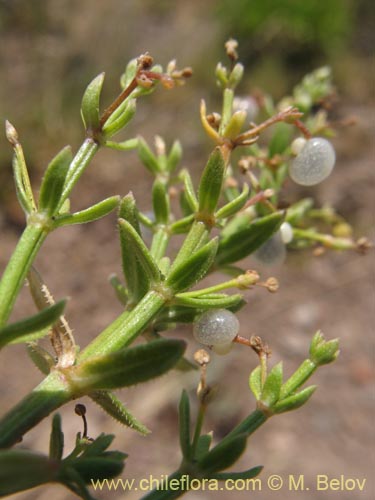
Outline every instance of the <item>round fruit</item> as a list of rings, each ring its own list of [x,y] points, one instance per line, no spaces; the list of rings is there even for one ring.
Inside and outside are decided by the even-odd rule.
[[[299,153],[292,161],[289,168],[289,173],[292,179],[298,184],[308,186],[318,184],[329,176],[333,169],[335,164],[335,152],[333,147],[329,141],[323,138],[318,137],[307,140],[305,144]]]
[[[206,311],[195,320],[193,330],[194,337],[199,342],[205,345],[209,345],[226,344],[232,341],[238,333],[239,329],[239,322],[236,316],[231,312],[225,309],[212,309]]]
[[[281,238],[284,244],[286,244],[290,243],[293,239],[293,229],[291,225],[287,222],[285,222],[281,224],[280,228]]]
[[[275,233],[263,244],[255,251],[253,255],[256,260],[261,263],[269,266],[281,264],[285,260],[286,254],[286,250],[285,245],[282,239],[281,232],[280,230]]]

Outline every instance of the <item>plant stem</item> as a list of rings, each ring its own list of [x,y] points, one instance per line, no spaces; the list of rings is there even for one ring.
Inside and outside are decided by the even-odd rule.
[[[4,326],[7,322],[19,292],[22,286],[27,273],[36,255],[48,233],[45,227],[40,224],[29,224],[25,229],[13,253],[3,274],[0,284],[0,326]]]
[[[10,447],[21,439],[23,434],[32,428],[53,411],[71,399],[72,395],[66,383],[63,379],[61,372],[55,371],[49,375],[28,395],[7,413],[0,421],[0,448]]]
[[[153,318],[165,304],[167,299],[157,292],[152,290],[147,293],[132,311],[125,311],[83,350],[79,357],[80,361],[84,360],[91,356],[107,354],[118,350],[130,344],[146,327]]]
[[[224,443],[228,439],[232,438],[236,435],[245,433],[249,436],[259,428],[268,418],[262,411],[257,409],[253,412],[241,422],[224,437],[220,444]]]

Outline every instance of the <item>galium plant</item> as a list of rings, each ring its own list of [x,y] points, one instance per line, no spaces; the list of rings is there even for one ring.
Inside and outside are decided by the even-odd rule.
[[[270,349],[258,336],[247,338],[239,335],[239,322],[234,313],[246,304],[243,291],[259,285],[275,293],[279,284],[274,276],[262,281],[256,270],[243,269],[240,261],[251,254],[264,263],[271,263],[283,256],[287,248],[302,249],[313,247],[320,253],[325,249],[363,251],[369,246],[366,239],[354,241],[349,224],[330,207],[316,208],[311,198],[299,199],[287,205],[279,200],[289,179],[303,185],[313,185],[327,177],[334,167],[335,153],[328,139],[333,133],[325,106],[333,92],[329,68],[322,68],[305,77],[290,96],[275,104],[267,95],[237,97],[235,92],[245,70],[238,60],[236,41],[230,40],[226,45],[229,67],[220,63],[216,68],[217,83],[222,92],[222,111],[208,114],[205,101],[201,100],[200,113],[203,128],[213,143],[213,150],[202,170],[198,187],[194,186],[189,170],[180,166],[182,147],[177,139],[168,150],[163,138],[156,136],[154,151],[141,136],[117,142],[112,138],[133,119],[138,100],[154,91],[158,84],[171,89],[192,74],[190,67],[179,71],[173,60],[164,71],[148,54],[130,62],[121,78],[122,93],[102,112],[99,101],[105,74],[98,75],[88,86],[83,96],[81,110],[86,137],[74,157],[68,145],[47,166],[37,197],[31,186],[21,143],[16,129],[6,121],[6,135],[14,150],[13,169],[17,196],[26,216],[26,226],[3,274],[0,285],[0,349],[16,343],[25,343],[27,353],[45,377],[40,384],[1,418],[0,425],[0,496],[52,482],[60,482],[85,500],[93,498],[87,486],[94,480],[114,477],[122,472],[127,455],[119,451],[108,451],[114,436],[103,434],[94,439],[88,437],[84,405],[76,404],[76,413],[84,419],[84,432],[77,435],[76,445],[69,455],[63,456],[64,440],[59,413],[53,414],[49,455],[41,455],[17,446],[23,435],[64,404],[86,395],[122,424],[146,435],[150,431],[130,413],[112,391],[152,379],[172,369],[188,370],[201,367],[197,393],[199,408],[196,418],[191,415],[188,393],[183,390],[179,407],[181,464],[170,477],[178,481],[178,488],[151,491],[146,497],[151,499],[177,498],[189,488],[182,476],[204,479],[252,478],[261,472],[260,465],[241,472],[227,472],[244,450],[250,435],[271,417],[301,407],[311,396],[316,386],[302,387],[318,367],[334,361],[338,354],[338,339],[326,341],[320,331],[313,336],[307,358],[290,378],[284,381],[282,363],[269,368]],[[47,236],[62,226],[91,222],[117,209],[124,278],[113,275],[110,281],[125,310],[86,347],[78,347],[64,315],[65,299],[55,302],[46,284],[33,266],[34,259]],[[259,365],[250,373],[249,386],[256,400],[255,409],[217,444],[211,433],[204,433],[204,419],[213,392],[206,382],[206,373],[210,358],[209,350],[225,355],[236,342],[258,355]],[[75,186],[95,155],[102,147],[123,151],[137,149],[141,161],[154,179],[151,198],[153,217],[139,210],[131,192],[123,198],[113,196],[79,212],[71,212],[69,200]],[[15,323],[8,323],[11,312],[26,279],[38,312]],[[181,323],[192,325],[191,331],[196,340],[206,348],[197,350],[193,361],[184,357],[186,343],[195,339],[172,338]],[[207,287],[199,285],[202,278],[218,271],[228,275],[228,279]],[[170,251],[170,240],[181,233],[185,237],[176,255]],[[51,340],[52,352],[46,350],[38,342],[45,335]],[[147,229],[152,235],[151,245],[147,246],[141,232]],[[171,198],[178,194],[180,210],[172,210]],[[269,129],[271,134],[264,143],[264,132]],[[210,236],[213,228],[219,236]]]

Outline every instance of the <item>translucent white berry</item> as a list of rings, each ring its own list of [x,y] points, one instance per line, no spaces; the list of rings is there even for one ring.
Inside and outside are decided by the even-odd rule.
[[[302,137],[298,137],[300,138],[296,138],[291,144],[291,153],[295,156],[297,156],[302,150],[306,144],[307,140],[304,138]]]
[[[327,178],[333,170],[335,163],[335,152],[333,147],[329,141],[323,138],[316,137],[308,140],[302,149],[292,161],[289,168],[289,173],[291,177],[297,184],[308,186],[317,184]]]
[[[284,244],[286,244],[290,243],[293,239],[293,229],[291,225],[287,222],[285,222],[281,224],[280,228],[281,238]]]
[[[238,333],[239,329],[239,322],[236,316],[230,311],[223,309],[212,309],[206,311],[196,319],[194,323],[193,332],[195,339],[199,342],[205,345],[209,345],[226,344],[232,341]]]
[[[286,248],[281,236],[281,232],[277,231],[276,233],[271,236],[268,240],[255,251],[253,255],[255,259],[259,262],[268,266],[274,265],[278,265],[284,262],[286,255]]]
[[[221,344],[217,344],[212,346],[212,350],[217,354],[221,355],[225,355],[229,353],[232,349],[234,345],[234,343],[232,342],[227,342],[229,343]]]

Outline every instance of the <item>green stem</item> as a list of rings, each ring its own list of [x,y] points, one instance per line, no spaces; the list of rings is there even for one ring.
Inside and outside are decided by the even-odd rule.
[[[219,134],[222,135],[232,115],[233,107],[233,105],[234,93],[232,89],[226,88],[224,91],[223,95],[223,99],[222,114],[219,131]]]
[[[326,247],[337,250],[348,250],[356,248],[356,244],[352,239],[348,238],[343,238],[335,237],[331,235],[318,233],[312,230],[306,230],[294,228],[293,233],[295,239],[305,239],[315,241],[320,243]]]
[[[160,294],[152,290],[147,293],[132,311],[125,311],[83,350],[79,358],[80,361],[87,359],[91,356],[107,354],[118,350],[130,344],[135,338],[141,334],[150,322],[165,304],[167,299]]]
[[[13,253],[3,274],[0,284],[0,326],[5,326],[10,315],[18,294],[22,286],[27,273],[36,255],[47,235],[48,231],[40,224],[29,224],[25,229]]]
[[[232,438],[237,435],[246,433],[249,436],[257,430],[268,418],[262,411],[257,409],[253,412],[241,422],[230,432],[223,439],[220,444],[224,443],[228,439]]]
[[[81,176],[95,154],[99,148],[99,144],[95,142],[92,138],[86,138],[85,140],[76,154],[70,165],[66,179],[63,191],[60,202],[59,207],[60,208],[69,196],[73,188]]]
[[[16,443],[22,438],[23,434],[38,424],[39,422],[53,411],[71,399],[72,395],[60,372],[55,371],[49,375],[28,395],[7,413],[0,421],[0,448],[4,448],[9,447]]]

